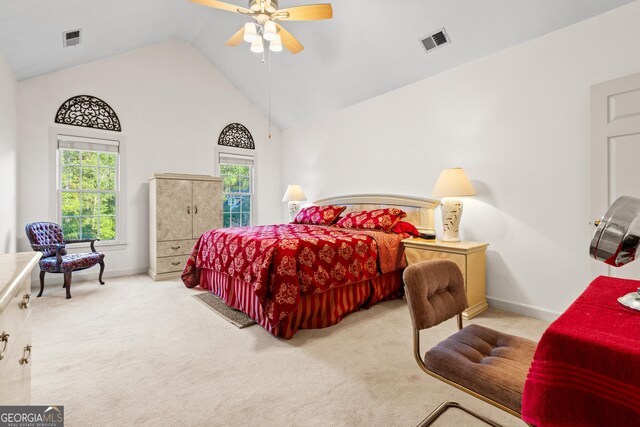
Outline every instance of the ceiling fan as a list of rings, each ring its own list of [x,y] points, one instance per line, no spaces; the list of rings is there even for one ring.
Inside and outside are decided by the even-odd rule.
[[[276,21],[292,21],[332,19],[333,14],[331,4],[319,4],[298,6],[279,10],[279,0],[250,0],[247,8],[215,0],[191,0],[192,2],[206,6],[223,10],[243,14],[251,17],[256,21],[247,24],[227,40],[226,45],[234,47],[240,44],[243,40],[251,43],[251,52],[262,53],[264,50],[263,39],[269,42],[269,49],[278,53],[284,47],[295,55],[304,49],[303,45]]]

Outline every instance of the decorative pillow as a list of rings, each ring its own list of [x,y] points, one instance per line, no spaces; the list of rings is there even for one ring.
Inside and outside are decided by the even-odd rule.
[[[330,205],[326,206],[312,206],[302,209],[297,215],[293,222],[297,224],[328,225],[333,224],[341,213],[346,209],[346,206],[333,206]]]
[[[405,212],[396,208],[386,208],[384,209],[373,210],[367,211],[351,212],[346,215],[337,222],[335,226],[346,228],[373,229],[379,229],[389,232],[400,220],[406,216]]]
[[[400,234],[406,233],[415,237],[419,237],[420,234],[416,227],[412,224],[408,222],[403,221],[399,221],[391,230],[393,233]]]

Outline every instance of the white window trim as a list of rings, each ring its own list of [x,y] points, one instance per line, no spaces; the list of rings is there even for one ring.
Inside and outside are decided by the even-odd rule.
[[[126,136],[120,132],[116,132],[73,126],[49,126],[49,164],[52,165],[49,176],[50,193],[56,197],[49,197],[49,218],[53,218],[56,223],[61,224],[61,190],[58,186],[59,182],[58,145],[59,134],[80,139],[86,138],[117,141],[119,145],[118,182],[118,196],[117,231],[118,241],[100,241],[96,243],[96,250],[120,250],[126,248],[126,193],[125,189],[126,177]],[[66,245],[69,249],[86,248],[86,243]]]
[[[214,171],[215,176],[220,177],[219,162],[219,158],[220,154],[228,154],[245,156],[253,158],[253,173],[251,199],[251,224],[252,226],[256,225],[256,216],[258,205],[257,206],[258,180],[257,178],[258,174],[258,158],[255,150],[250,150],[217,145],[214,150]]]

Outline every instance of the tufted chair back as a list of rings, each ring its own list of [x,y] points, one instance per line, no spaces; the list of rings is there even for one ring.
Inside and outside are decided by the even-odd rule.
[[[44,258],[56,255],[56,245],[64,245],[64,239],[62,227],[56,223],[46,222],[35,222],[26,225],[25,230],[30,243],[33,250],[42,252]],[[62,255],[66,255],[66,250],[62,249]]]
[[[403,274],[408,303],[413,323],[415,329],[420,330],[432,327],[463,312],[468,306],[462,273],[457,265],[449,260],[429,260],[407,266]]]

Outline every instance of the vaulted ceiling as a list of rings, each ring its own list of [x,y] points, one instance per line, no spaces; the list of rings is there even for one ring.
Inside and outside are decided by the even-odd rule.
[[[301,41],[306,50],[296,56],[286,52],[271,54],[271,116],[278,128],[286,128],[318,117],[580,21],[633,1],[618,0],[333,0],[334,18],[327,21],[305,22],[287,22],[282,24]],[[268,107],[269,62],[262,62],[262,55],[251,54],[246,44],[233,48],[226,47],[223,42],[249,20],[245,16],[204,7],[184,0],[0,0],[0,50],[20,81],[25,79],[114,55],[168,39],[177,38],[192,44],[241,91],[267,114]],[[419,41],[424,36],[444,26],[453,43],[426,54]],[[78,28],[83,30],[81,46],[62,48],[62,32]],[[300,0],[280,0],[280,8],[315,2]],[[247,4],[241,0],[227,0],[242,7]]]

